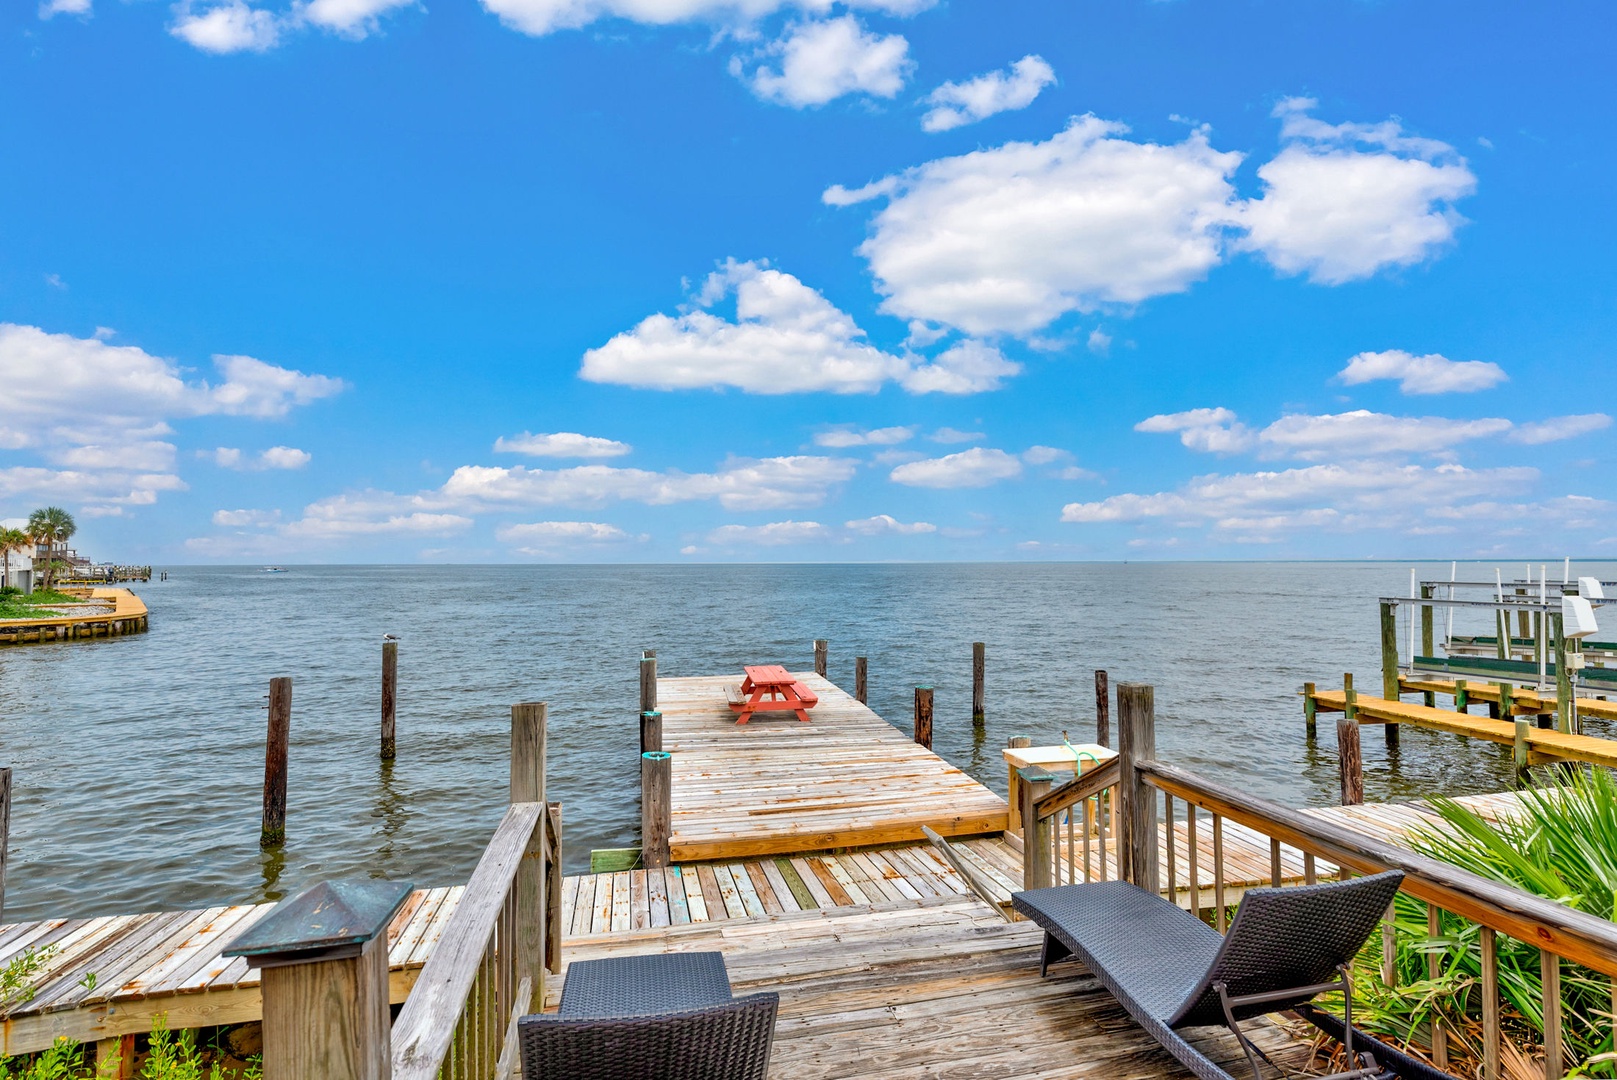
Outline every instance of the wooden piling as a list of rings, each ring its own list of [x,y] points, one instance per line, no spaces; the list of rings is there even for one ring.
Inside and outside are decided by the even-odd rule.
[[[857,701],[862,704],[867,704],[867,658],[863,656],[856,656],[855,661],[855,686],[854,695]]]
[[[824,639],[817,639],[813,641],[814,655],[814,668],[815,674],[823,678],[827,676],[828,666],[828,641]]]
[[[1528,738],[1532,725],[1525,717],[1516,717],[1514,724],[1514,740],[1513,757],[1518,781],[1524,779],[1527,773],[1528,763]]]
[[[1380,603],[1381,642],[1383,687],[1382,695],[1385,700],[1396,702],[1400,700],[1399,671],[1399,660],[1396,624],[1396,609],[1392,603]],[[1399,724],[1388,722],[1383,725],[1385,743],[1390,748],[1398,747],[1400,733]]]
[[[1573,733],[1573,710],[1574,706],[1572,673],[1568,665],[1568,650],[1564,630],[1563,616],[1558,612],[1549,617],[1554,646],[1554,660],[1556,667],[1556,696],[1557,700],[1556,717],[1557,729],[1563,733]]]
[[[660,710],[640,713],[640,750],[642,754],[651,751],[661,751],[663,747],[663,717]]]
[[[12,770],[8,768],[0,768],[0,923],[3,923],[4,903],[6,879],[6,868],[8,857],[9,827],[12,791]]]
[[[972,670],[973,676],[972,709],[974,719],[985,717],[985,642],[974,642],[972,648]]]
[[[1428,657],[1434,656],[1435,645],[1434,626],[1434,607],[1429,603],[1421,606],[1421,655]],[[1435,692],[1425,690],[1422,702],[1428,707],[1435,707]],[[1434,585],[1422,585],[1420,591],[1422,598],[1430,600],[1434,595]]]
[[[1340,797],[1342,805],[1361,805],[1364,800],[1360,730],[1357,721],[1345,716],[1337,720],[1337,735],[1339,751]]]
[[[394,640],[384,640],[382,650],[381,731],[380,754],[381,760],[394,761],[396,754],[396,693],[398,642]]]
[[[1344,673],[1344,718],[1357,720],[1356,692],[1353,683],[1353,677],[1351,673]]]
[[[1468,714],[1469,696],[1466,679],[1455,679],[1454,706],[1456,712]]]
[[[262,818],[260,847],[267,848],[283,845],[285,838],[287,771],[292,690],[292,680],[286,676],[270,680]]]
[[[528,979],[534,998],[523,1004],[525,1008],[544,1001],[543,976],[546,948],[546,922],[550,888],[545,861],[545,822],[533,832],[512,883],[516,896],[515,959],[517,984]],[[548,705],[544,702],[513,704],[511,712],[510,803],[536,802],[545,804],[545,784]]]
[[[1317,734],[1317,702],[1315,698],[1317,692],[1316,683],[1306,682],[1303,689],[1306,735],[1308,740],[1313,741]]]
[[[642,864],[647,869],[667,867],[670,861],[671,811],[671,754],[660,751],[649,751],[641,754],[641,783],[642,805],[641,824]]]
[[[1111,746],[1110,721],[1110,696],[1107,671],[1099,668],[1094,673],[1096,712],[1096,742],[1103,746]]]
[[[1123,682],[1118,689],[1120,779],[1117,788],[1120,795],[1118,850],[1120,856],[1119,877],[1152,894],[1159,892],[1158,825],[1156,791],[1142,781],[1136,767],[1140,762],[1155,760],[1154,691],[1152,685]]]
[[[914,694],[914,742],[930,750],[932,746],[933,736],[933,688],[929,686],[916,686]]]
[[[640,714],[656,711],[658,707],[657,698],[657,660],[654,652],[648,650],[642,657],[639,670]]]

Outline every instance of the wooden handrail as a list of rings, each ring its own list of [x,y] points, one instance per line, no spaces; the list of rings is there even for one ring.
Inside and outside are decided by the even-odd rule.
[[[1610,976],[1617,976],[1617,924],[1393,845],[1342,826],[1254,796],[1160,761],[1142,760],[1136,770],[1147,785],[1249,827],[1293,847],[1359,872],[1372,873],[1395,868],[1405,872],[1404,892],[1498,932],[1503,933]]]
[[[1039,818],[1048,817],[1099,794],[1104,790],[1117,784],[1121,778],[1121,759],[1114,757],[1098,767],[1083,773],[1067,783],[1047,793],[1035,802],[1035,812]]]
[[[489,947],[502,921],[519,867],[547,810],[542,802],[523,802],[511,804],[473,873],[460,900],[392,1028],[392,1073],[394,1080],[433,1080],[440,1074],[477,977],[484,969]],[[515,1003],[496,1003],[494,1015],[503,1021]],[[539,917],[541,913],[518,913],[520,917]]]

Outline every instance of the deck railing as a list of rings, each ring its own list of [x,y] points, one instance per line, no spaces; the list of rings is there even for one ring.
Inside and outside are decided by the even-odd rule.
[[[1032,796],[1032,815],[1024,808],[1024,821],[1038,823],[1024,832],[1024,871],[1027,888],[1059,883],[1062,865],[1055,823],[1063,810],[1108,792],[1117,804],[1115,846],[1120,878],[1165,895],[1202,916],[1206,888],[1212,887],[1212,909],[1205,917],[1223,932],[1232,906],[1223,840],[1227,822],[1269,838],[1269,885],[1280,886],[1297,877],[1282,870],[1302,855],[1303,883],[1314,883],[1320,875],[1341,876],[1397,869],[1406,874],[1401,891],[1426,906],[1429,937],[1442,938],[1443,913],[1479,926],[1482,1080],[1499,1080],[1503,1048],[1499,961],[1501,935],[1536,947],[1540,952],[1545,1061],[1543,1075],[1553,1080],[1563,1077],[1561,966],[1563,959],[1617,980],[1617,924],[1380,840],[1337,823],[1269,801],[1155,759],[1150,687],[1125,684],[1119,687],[1122,738],[1115,774],[1101,766],[1061,787]],[[1391,918],[1383,930],[1380,978],[1390,987],[1397,979]],[[1429,1033],[1431,1059],[1440,1067],[1448,1066],[1448,1033],[1436,1022]],[[1187,835],[1185,878],[1179,878],[1175,817],[1182,813]],[[1200,851],[1203,826],[1211,829],[1211,881],[1204,880]],[[1441,948],[1427,951],[1428,978],[1438,978],[1444,956]],[[1072,881],[1076,866],[1069,853],[1065,877]],[[1081,880],[1093,879],[1086,859]],[[1024,785],[1039,780],[1024,770]]]
[[[512,709],[511,802],[392,1027],[376,1021],[375,1000],[386,1001],[387,964],[372,964],[324,975],[313,969],[350,963],[343,949],[310,951],[293,942],[282,957],[266,957],[266,965],[297,964],[312,970],[302,992],[277,995],[270,980],[265,981],[264,1080],[438,1080],[503,1080],[520,1076],[516,1037],[516,1019],[543,1007],[545,970],[559,971],[561,938],[561,817],[559,804],[544,802],[545,704],[526,704]]]

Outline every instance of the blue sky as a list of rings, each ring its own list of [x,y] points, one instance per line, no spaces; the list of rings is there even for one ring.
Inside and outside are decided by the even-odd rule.
[[[1029,3],[770,0],[27,0],[0,11],[0,519],[55,501],[78,514],[81,549],[102,558],[162,561],[580,561],[1592,556],[1617,548],[1610,461],[1617,276],[1613,263],[1612,5],[1310,2]]]

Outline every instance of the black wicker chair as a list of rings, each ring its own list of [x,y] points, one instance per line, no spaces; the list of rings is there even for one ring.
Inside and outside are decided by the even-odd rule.
[[[1239,1028],[1241,1019],[1292,1009],[1344,1044],[1349,1069],[1335,1078],[1453,1080],[1446,1074],[1352,1027],[1349,964],[1382,919],[1404,876],[1391,871],[1341,882],[1245,891],[1227,935],[1222,935],[1170,901],[1125,882],[1096,882],[1014,893],[1014,908],[1046,930],[1040,971],[1071,954],[1081,960],[1143,1028],[1202,1080],[1234,1080],[1226,1071],[1178,1034],[1181,1028],[1223,1024],[1236,1035],[1258,1080],[1262,1053]],[[1307,1004],[1319,993],[1345,990],[1346,1016],[1340,1020]]]
[[[569,967],[558,1014],[521,1017],[519,1029],[523,1077],[531,1080],[765,1080],[779,999],[773,992],[733,998],[721,953],[710,952],[622,957],[574,963]]]

